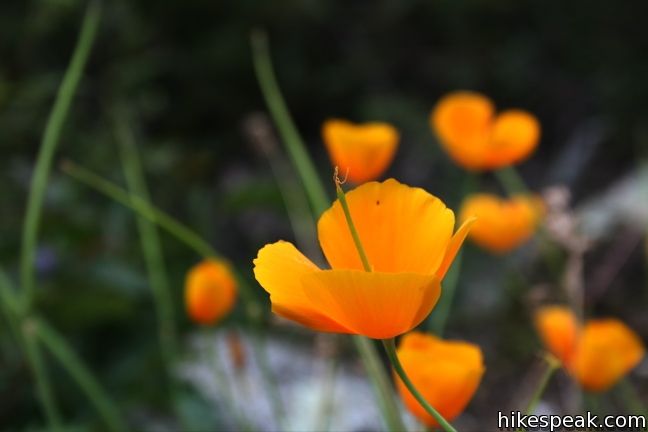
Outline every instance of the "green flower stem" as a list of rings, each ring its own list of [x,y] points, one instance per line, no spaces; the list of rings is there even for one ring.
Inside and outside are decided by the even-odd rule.
[[[266,341],[262,334],[262,330],[259,325],[255,325],[251,332],[252,346],[252,351],[255,359],[257,359],[259,370],[264,381],[266,389],[273,413],[279,430],[286,429],[285,424],[286,413],[282,398],[279,390],[279,386],[269,364],[266,348]]]
[[[209,257],[222,258],[212,247],[212,246],[196,233],[175,219],[150,204],[143,198],[131,195],[124,189],[88,170],[69,161],[64,161],[61,166],[61,170],[76,180],[90,187],[117,202],[131,209],[141,216],[155,223],[202,256]]]
[[[137,223],[143,253],[146,263],[149,282],[152,290],[158,322],[158,335],[169,380],[173,380],[170,375],[175,361],[177,350],[177,341],[175,316],[168,278],[162,250],[162,245],[155,224],[143,217],[137,215]],[[146,184],[133,133],[121,111],[115,111],[115,137],[119,144],[122,163],[127,184],[132,196],[138,196],[146,201],[150,201],[149,193]]]
[[[396,372],[401,378],[411,392],[428,413],[432,415],[446,432],[457,431],[444,419],[442,415],[423,398],[411,382],[400,364],[396,354],[394,339],[383,340],[383,344],[387,353],[388,357]],[[338,198],[342,206],[348,226],[351,232],[356,247],[363,263],[365,271],[372,272],[371,267],[352,219],[346,198],[338,180],[336,179],[336,187]]]
[[[46,347],[68,372],[86,394],[95,407],[110,431],[122,431],[126,430],[119,411],[111,399],[91,372],[86,367],[82,361],[67,344],[62,336],[44,321],[32,318],[29,323],[33,327],[34,331],[38,336],[38,340]]]
[[[34,266],[39,226],[42,215],[42,209],[54,154],[60,138],[62,129],[88,57],[98,28],[100,16],[100,2],[91,0],[84,17],[80,33],[71,61],[65,73],[54,104],[46,125],[37,159],[31,184],[22,235],[20,270],[21,284],[24,291],[23,298],[23,305],[24,313],[28,312],[33,301],[35,281],[35,270]]]
[[[437,422],[444,431],[449,432],[457,432],[455,428],[433,407],[432,407],[418,391],[409,378],[403,368],[397,356],[394,338],[383,340],[383,345],[390,361],[393,366],[395,371],[411,393],[421,405]]]
[[[365,271],[370,272],[372,271],[372,267],[369,261],[352,218],[344,192],[341,187],[338,179],[336,177],[336,191],[338,199],[342,207],[346,220],[348,226],[361,260]]]
[[[526,195],[530,194],[530,190],[516,169],[512,166],[508,166],[495,171],[494,170],[494,175],[509,195]]]
[[[442,336],[448,319],[457,288],[462,260],[463,251],[459,250],[454,260],[443,281],[443,285],[442,294],[436,307],[433,314],[432,313],[428,319],[428,326],[430,330],[439,336]]]
[[[61,417],[57,406],[44,359],[41,351],[38,338],[35,327],[33,322],[25,322],[23,326],[23,338],[25,342],[25,352],[27,359],[34,374],[38,396],[47,420],[48,425],[48,429],[57,432],[62,430],[62,426]]]
[[[550,354],[546,354],[545,359],[547,367],[539,382],[537,387],[534,392],[526,408],[525,413],[530,416],[535,410],[541,399],[541,398],[545,391],[550,380],[554,374],[560,367],[560,362],[554,357]]]
[[[641,415],[648,418],[648,410],[645,404],[639,396],[635,387],[631,383],[628,378],[623,378],[617,387],[624,404],[630,414]]]
[[[125,190],[90,171],[71,162],[67,161],[62,165],[62,170],[73,178],[132,210],[137,214],[156,224],[200,255],[205,258],[215,258],[224,259],[212,246],[201,238],[197,233],[143,199],[130,194]],[[267,355],[263,347],[263,339],[259,329],[260,321],[263,315],[251,289],[242,276],[237,271],[235,275],[240,287],[240,291],[245,307],[245,311],[253,326],[251,341],[254,351],[258,355],[261,372],[264,379],[266,391],[275,407],[280,405],[276,383],[272,377],[266,361],[263,357]],[[282,413],[282,409],[276,412]]]
[[[310,199],[314,212],[317,216],[327,209],[327,196],[316,172],[315,167],[306,150],[285,103],[275,77],[269,51],[267,36],[263,31],[255,31],[251,35],[252,54],[255,72],[268,108],[282,138],[288,152],[303,182],[304,187]]]
[[[286,149],[289,154],[311,203],[314,216],[319,217],[328,207],[329,202],[320,179],[291,118],[276,81],[269,53],[267,38],[264,33],[259,31],[252,34],[252,53],[255,70],[262,92]],[[381,364],[377,350],[370,340],[361,336],[354,336],[353,340],[373,386],[388,428],[392,430],[405,430],[398,408],[394,400],[389,379]]]

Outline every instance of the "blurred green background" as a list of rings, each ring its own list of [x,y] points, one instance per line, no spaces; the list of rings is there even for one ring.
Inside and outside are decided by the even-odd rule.
[[[410,184],[424,187],[457,209],[463,172],[449,162],[430,132],[427,116],[438,98],[452,89],[473,89],[491,96],[499,109],[518,107],[536,113],[542,124],[542,141],[535,155],[519,169],[534,190],[560,183],[572,189],[576,205],[591,199],[637,168],[648,155],[648,34],[646,2],[473,0],[397,1],[148,1],[104,0],[101,27],[62,136],[56,160],[70,159],[124,185],[110,114],[116,104],[127,107],[142,155],[154,203],[193,227],[244,270],[251,280],[251,261],[262,244],[292,236],[280,194],[266,160],[250,144],[241,126],[249,114],[265,109],[251,64],[249,30],[260,27],[268,31],[278,79],[295,120],[324,178],[332,172],[320,138],[320,123],[329,117],[392,122],[401,132],[403,141],[388,175]],[[155,317],[133,214],[56,170],[50,178],[38,252],[38,307],[64,334],[122,404],[164,413],[167,401],[160,389],[162,364],[157,343]],[[45,122],[76,40],[86,2],[73,0],[6,1],[0,3],[0,263],[15,276],[29,181]],[[501,285],[516,284],[502,270],[511,264],[470,247],[461,277],[456,314],[451,314],[448,334],[482,343],[490,370],[471,409],[479,416],[492,416],[498,403],[506,404],[506,394],[494,396],[483,389],[515,385],[516,372],[527,369],[538,347],[521,301],[508,299]],[[8,340],[4,321],[0,328],[0,425],[7,430],[37,425],[39,413],[27,366]],[[613,287],[589,303],[591,311],[623,315],[644,337],[648,336],[644,307],[646,278],[643,251],[633,247]],[[175,240],[164,235],[164,250],[184,331],[191,330],[182,312],[182,285],[185,272],[199,257]],[[58,391],[66,415],[83,424],[94,415],[78,391]],[[599,252],[587,255],[586,276],[595,272],[615,242],[616,233],[601,240]],[[542,265],[529,264],[530,280],[547,282]],[[489,175],[480,176],[482,190],[501,191]],[[55,387],[65,389],[70,380],[54,368]]]

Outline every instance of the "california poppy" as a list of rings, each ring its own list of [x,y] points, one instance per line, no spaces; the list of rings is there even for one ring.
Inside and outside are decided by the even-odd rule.
[[[453,236],[454,215],[441,200],[421,189],[407,186],[392,179],[382,182],[368,182],[347,193],[346,197],[351,215],[372,268],[372,272],[365,271],[349,229],[339,199],[318,220],[318,239],[331,269],[323,270],[298,251],[293,244],[281,241],[263,247],[254,261],[254,273],[257,280],[268,293],[275,313],[318,331],[358,334],[377,339],[387,339],[411,330],[427,316],[437,302],[440,292],[440,283],[464,240],[472,221],[466,221]]]
[[[500,198],[494,195],[482,193],[468,196],[462,205],[460,213],[460,220],[466,220],[472,217],[478,218],[470,233],[470,238],[481,247],[496,253],[505,253],[519,246],[531,238],[535,232],[544,210],[543,204],[539,198],[520,195],[507,199]]]
[[[528,112],[516,109],[508,110],[496,115],[493,103],[485,96],[476,92],[458,91],[449,94],[439,101],[430,115],[430,123],[444,149],[455,162],[469,170],[490,170],[497,169],[520,162],[529,156],[537,145],[540,135],[540,125],[536,118]]]
[[[398,131],[391,124],[376,122],[361,124],[356,124],[343,120],[335,119],[326,121],[322,128],[322,136],[333,165],[338,167],[342,173],[348,172],[348,179],[357,184],[378,179],[389,166],[394,157],[399,141]]]
[[[187,274],[185,284],[185,300],[187,313],[195,323],[214,325],[232,310],[237,296],[237,282],[228,264],[222,260],[209,259],[201,262],[193,267]]]
[[[479,386],[483,374],[485,370],[482,353],[479,347],[470,343],[458,341],[446,341],[434,336],[418,332],[407,333],[401,340],[397,352],[400,362],[411,381],[429,403],[434,406],[446,420],[451,421],[463,411],[472,398]],[[412,414],[429,427],[439,426],[436,421],[420,404],[410,392],[397,375],[396,380],[398,391],[405,405]]]
[[[571,310],[562,306],[551,306],[540,309],[536,314],[536,323],[539,332],[549,351],[560,359],[565,368],[580,384],[584,389],[593,392],[606,391],[614,385],[643,359],[645,351],[642,341],[635,332],[618,319],[594,319],[587,321],[582,328]]]

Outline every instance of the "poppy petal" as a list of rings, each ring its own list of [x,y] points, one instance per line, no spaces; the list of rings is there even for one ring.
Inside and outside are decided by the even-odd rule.
[[[493,124],[489,151],[485,153],[486,163],[489,167],[496,168],[513,164],[520,162],[529,156],[537,146],[540,136],[540,125],[537,119],[533,115],[521,110],[509,110],[503,112],[497,116]]]
[[[381,183],[375,182],[366,183],[347,193],[346,197],[353,221],[373,270],[377,272],[395,273],[406,272],[432,274],[438,269],[443,259],[454,225],[454,215],[442,201],[422,189],[405,186],[392,178]],[[335,269],[347,269],[364,270],[339,200],[336,200],[332,207],[322,214],[318,223],[318,233],[320,244],[331,267]]]
[[[301,278],[305,293],[311,299],[311,303],[318,305],[319,310],[325,311],[328,317],[355,333],[376,339],[384,339],[394,337],[410,330],[420,323],[430,312],[438,300],[440,293],[440,284],[437,276],[409,273],[379,273],[349,270],[324,270],[326,271],[305,273]]]
[[[348,330],[317,311],[304,291],[301,280],[304,275],[322,272],[319,268],[300,252],[290,242],[280,241],[275,243],[267,245],[260,250],[257,257],[254,261],[254,271],[255,277],[261,286],[269,293],[273,311],[286,318],[318,331],[329,332],[348,333]]]
[[[386,170],[393,159],[398,145],[399,135],[396,129],[387,123],[376,123],[355,124],[342,120],[327,120],[322,127],[322,135],[333,164],[338,167],[343,176],[348,172],[348,179],[357,184],[377,179]]]
[[[449,243],[442,262],[436,273],[438,278],[442,281],[445,276],[467,236],[473,223],[477,220],[474,216],[466,219],[452,237]]]

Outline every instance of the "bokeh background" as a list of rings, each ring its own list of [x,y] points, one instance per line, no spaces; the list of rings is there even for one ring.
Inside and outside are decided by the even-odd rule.
[[[535,154],[518,169],[534,191],[561,184],[570,190],[575,214],[594,246],[583,256],[587,314],[620,316],[645,339],[648,335],[645,229],[648,225],[648,107],[647,2],[469,0],[403,1],[151,1],[105,0],[101,26],[84,76],[67,120],[56,160],[69,159],[123,185],[124,180],[110,115],[115,104],[126,108],[136,136],[154,203],[194,228],[244,271],[264,303],[267,297],[252,279],[251,261],[264,243],[293,237],[280,192],[265,157],[251,144],[243,124],[251,114],[266,110],[251,62],[249,34],[255,27],[268,31],[277,77],[289,107],[323,178],[333,172],[320,137],[321,122],[330,117],[391,122],[401,131],[402,142],[388,175],[412,185],[421,186],[458,208],[464,173],[445,156],[429,129],[428,115],[435,102],[450,90],[469,89],[487,93],[500,109],[518,107],[536,114],[542,125],[542,140]],[[165,388],[153,306],[133,213],[54,169],[49,183],[38,251],[38,308],[67,338],[140,428],[176,426]],[[45,122],[72,51],[86,2],[74,0],[3,1],[0,7],[0,263],[15,276],[28,187]],[[554,296],[556,282],[531,245],[499,258],[468,244],[446,335],[479,343],[485,353],[487,374],[463,421],[469,428],[491,423],[532,380],[540,347],[531,325],[530,304]],[[29,369],[9,339],[4,321],[0,328],[0,427],[6,431],[40,426],[41,422]],[[182,290],[185,273],[200,257],[169,236],[163,235],[163,249],[176,303],[185,357],[192,358],[191,339],[197,330],[183,314]],[[66,374],[52,366],[54,385],[65,415],[81,427],[99,427],[92,410]],[[270,328],[286,350],[302,350],[314,356],[312,333],[281,325]],[[214,410],[189,380],[182,391],[184,408],[209,427]],[[487,173],[478,177],[481,190],[503,193],[495,179]],[[641,394],[648,392],[648,369],[639,368],[635,382]],[[230,329],[243,319],[239,309],[224,324]],[[568,380],[562,376],[548,389],[557,395]],[[353,365],[354,351],[342,349],[339,355]],[[523,284],[512,268],[522,269],[526,278]]]

